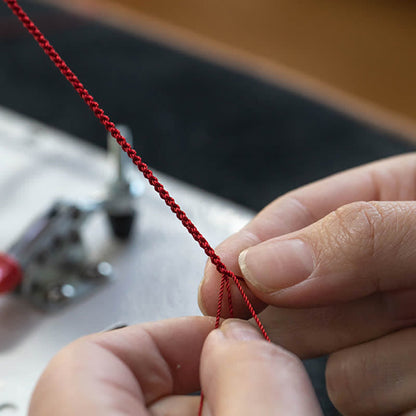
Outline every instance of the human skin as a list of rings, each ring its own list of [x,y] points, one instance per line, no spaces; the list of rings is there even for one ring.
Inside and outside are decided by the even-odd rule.
[[[343,415],[407,415],[416,415],[416,201],[416,154],[409,154],[384,160],[341,173],[288,193],[268,205],[243,229],[223,242],[216,250],[226,265],[244,279],[243,284],[257,311],[264,311],[259,315],[272,340],[302,358],[330,354],[326,374],[329,397]],[[199,303],[202,311],[209,315],[215,314],[219,275],[213,266],[208,262],[199,293]],[[233,303],[235,316],[247,318],[249,315],[237,291],[233,288]]]
[[[55,356],[41,377],[34,392],[28,416],[69,416],[92,415],[107,416],[197,416],[200,397],[186,395],[202,388],[204,393],[203,416],[251,416],[255,414],[279,416],[291,415],[296,416],[323,416],[306,373],[299,359],[294,355],[275,345],[264,340],[259,332],[248,323],[228,319],[218,330],[213,330],[214,320],[206,317],[187,317],[134,326],[109,332],[91,335],[75,341]]]

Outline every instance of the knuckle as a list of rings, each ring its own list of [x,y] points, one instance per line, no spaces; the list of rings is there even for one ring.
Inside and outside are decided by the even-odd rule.
[[[371,202],[356,202],[340,207],[328,216],[321,226],[323,231],[335,248],[342,251],[346,259],[356,262],[358,257],[362,264],[386,253],[393,251],[398,252],[405,243],[409,244],[416,240],[416,234],[413,230],[415,202],[407,202],[385,201],[382,202],[375,201]]]
[[[350,260],[356,261],[357,252],[364,259],[373,257],[378,250],[379,235],[382,228],[381,226],[384,220],[384,212],[375,203],[369,202],[356,202],[341,207],[332,213],[326,225],[327,231],[332,231],[332,235],[336,247],[341,250],[346,251],[347,259],[350,252],[354,257]],[[351,248],[355,249],[351,253]],[[337,232],[333,233],[334,228]]]

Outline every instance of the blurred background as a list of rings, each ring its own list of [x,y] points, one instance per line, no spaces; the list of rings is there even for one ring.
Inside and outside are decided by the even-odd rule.
[[[381,158],[414,150],[416,142],[416,57],[413,50],[416,37],[416,3],[411,1],[305,0],[214,0],[199,2],[188,0],[59,0],[37,1],[21,0],[21,4],[114,121],[130,126],[134,133],[136,150],[152,168],[257,211],[284,192],[339,171]],[[0,105],[79,137],[102,148],[106,146],[106,132],[2,2],[0,6]],[[323,362],[308,367],[326,415],[337,415],[324,393]]]
[[[208,2],[156,0],[60,0],[45,2],[22,0],[22,4],[113,120],[131,126],[136,139],[136,149],[151,166],[187,182],[257,210],[279,195],[293,188],[341,170],[380,158],[414,149],[416,135],[416,59],[411,40],[416,38],[416,7],[413,1],[330,1],[258,0],[254,1],[216,0]],[[10,12],[4,4],[0,9],[0,105],[30,116],[101,146],[105,146],[105,134],[102,128]]]

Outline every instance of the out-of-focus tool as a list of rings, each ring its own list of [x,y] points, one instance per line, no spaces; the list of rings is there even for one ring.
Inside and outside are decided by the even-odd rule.
[[[26,416],[30,396],[36,382],[47,363],[58,350],[75,339],[89,333],[136,323],[180,316],[200,314],[196,300],[199,282],[207,258],[154,192],[145,192],[138,200],[131,188],[135,177],[141,179],[139,172],[134,169],[113,175],[120,167],[113,152],[110,158],[104,152],[73,137],[33,121],[0,107],[0,247],[3,252],[10,255],[17,236],[27,234],[32,218],[45,218],[58,201],[59,213],[55,220],[66,229],[77,223],[86,265],[99,265],[104,259],[111,265],[115,278],[111,283],[94,286],[93,296],[84,296],[80,302],[71,302],[79,297],[58,301],[52,308],[57,313],[47,313],[34,307],[15,291],[0,296],[0,416],[11,414],[18,416]],[[157,172],[158,176],[177,199],[214,246],[242,227],[254,215],[250,211],[189,185]],[[115,238],[123,230],[111,228],[110,216],[122,218],[133,209],[141,219],[132,223],[130,237],[126,240]],[[50,292],[50,298],[72,295],[72,288],[65,286],[62,291]],[[74,206],[81,210],[81,216],[77,221],[67,219]],[[28,267],[21,266],[24,285],[28,275]],[[96,190],[104,190],[106,194],[88,199]],[[68,251],[77,254],[78,243],[67,243],[74,246]],[[61,282],[62,276],[56,274],[56,283]],[[94,203],[97,209],[87,214]],[[61,309],[55,305],[71,305]],[[108,266],[104,264],[103,269],[108,272]],[[119,203],[111,204],[116,198]],[[107,278],[96,280],[106,282]]]
[[[99,199],[78,202],[68,201],[58,201],[44,214],[32,222],[6,253],[0,255],[0,293],[15,291],[34,305],[45,310],[55,309],[88,294],[112,277],[112,266],[105,261],[90,262],[84,245],[82,229],[85,222],[98,212],[104,211],[108,219],[113,235],[119,239],[127,239],[131,232],[136,214],[136,199],[142,194],[144,185],[140,178],[133,179],[129,172],[131,168],[130,161],[110,137],[108,141],[109,152],[115,163],[116,169],[115,178],[110,183],[104,196]],[[132,135],[127,127],[121,126],[124,134],[132,144]]]

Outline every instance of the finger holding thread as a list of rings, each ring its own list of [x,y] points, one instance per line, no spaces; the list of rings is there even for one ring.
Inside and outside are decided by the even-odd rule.
[[[249,249],[240,258],[245,277],[252,292],[265,302],[278,308],[264,311],[262,318],[273,340],[303,356],[326,354],[357,344],[375,339],[403,328],[416,325],[416,262],[414,256],[414,248],[416,244],[416,201],[375,201],[354,203],[345,206],[306,228],[284,236],[272,239]],[[283,250],[282,246],[295,252],[291,255]]]
[[[224,321],[220,328],[210,333],[204,345],[201,357],[200,374],[202,387],[205,397],[203,416],[213,415],[220,416],[239,416],[266,415],[285,416],[289,414],[293,416],[322,416],[322,414],[311,384],[301,362],[296,356],[277,346],[264,340],[259,332],[247,322],[232,319]]]
[[[266,207],[245,227],[218,246],[216,251],[228,268],[238,275],[243,275],[238,260],[240,253],[249,247],[253,247],[263,242],[301,229],[316,222],[341,206],[357,201],[386,200],[395,201],[412,200],[416,199],[414,180],[416,176],[416,155],[412,153],[379,161],[332,176],[293,191],[277,199]],[[214,267],[208,263],[205,270],[204,277],[199,290],[199,304],[203,314],[214,315],[216,308],[215,300],[220,277]],[[233,303],[236,317],[249,317],[248,313],[234,287],[233,289]],[[248,290],[247,294],[258,312],[265,307],[266,303],[261,301]]]
[[[287,307],[309,307],[330,305],[354,300],[378,293],[384,293],[387,299],[389,294],[394,294],[398,291],[416,289],[416,262],[414,258],[414,248],[416,244],[416,201],[373,201],[348,204],[333,212],[321,220],[303,229],[290,234],[272,239],[244,251],[239,258],[240,266],[252,292],[269,304]],[[416,310],[409,305],[408,315],[416,319]]]

